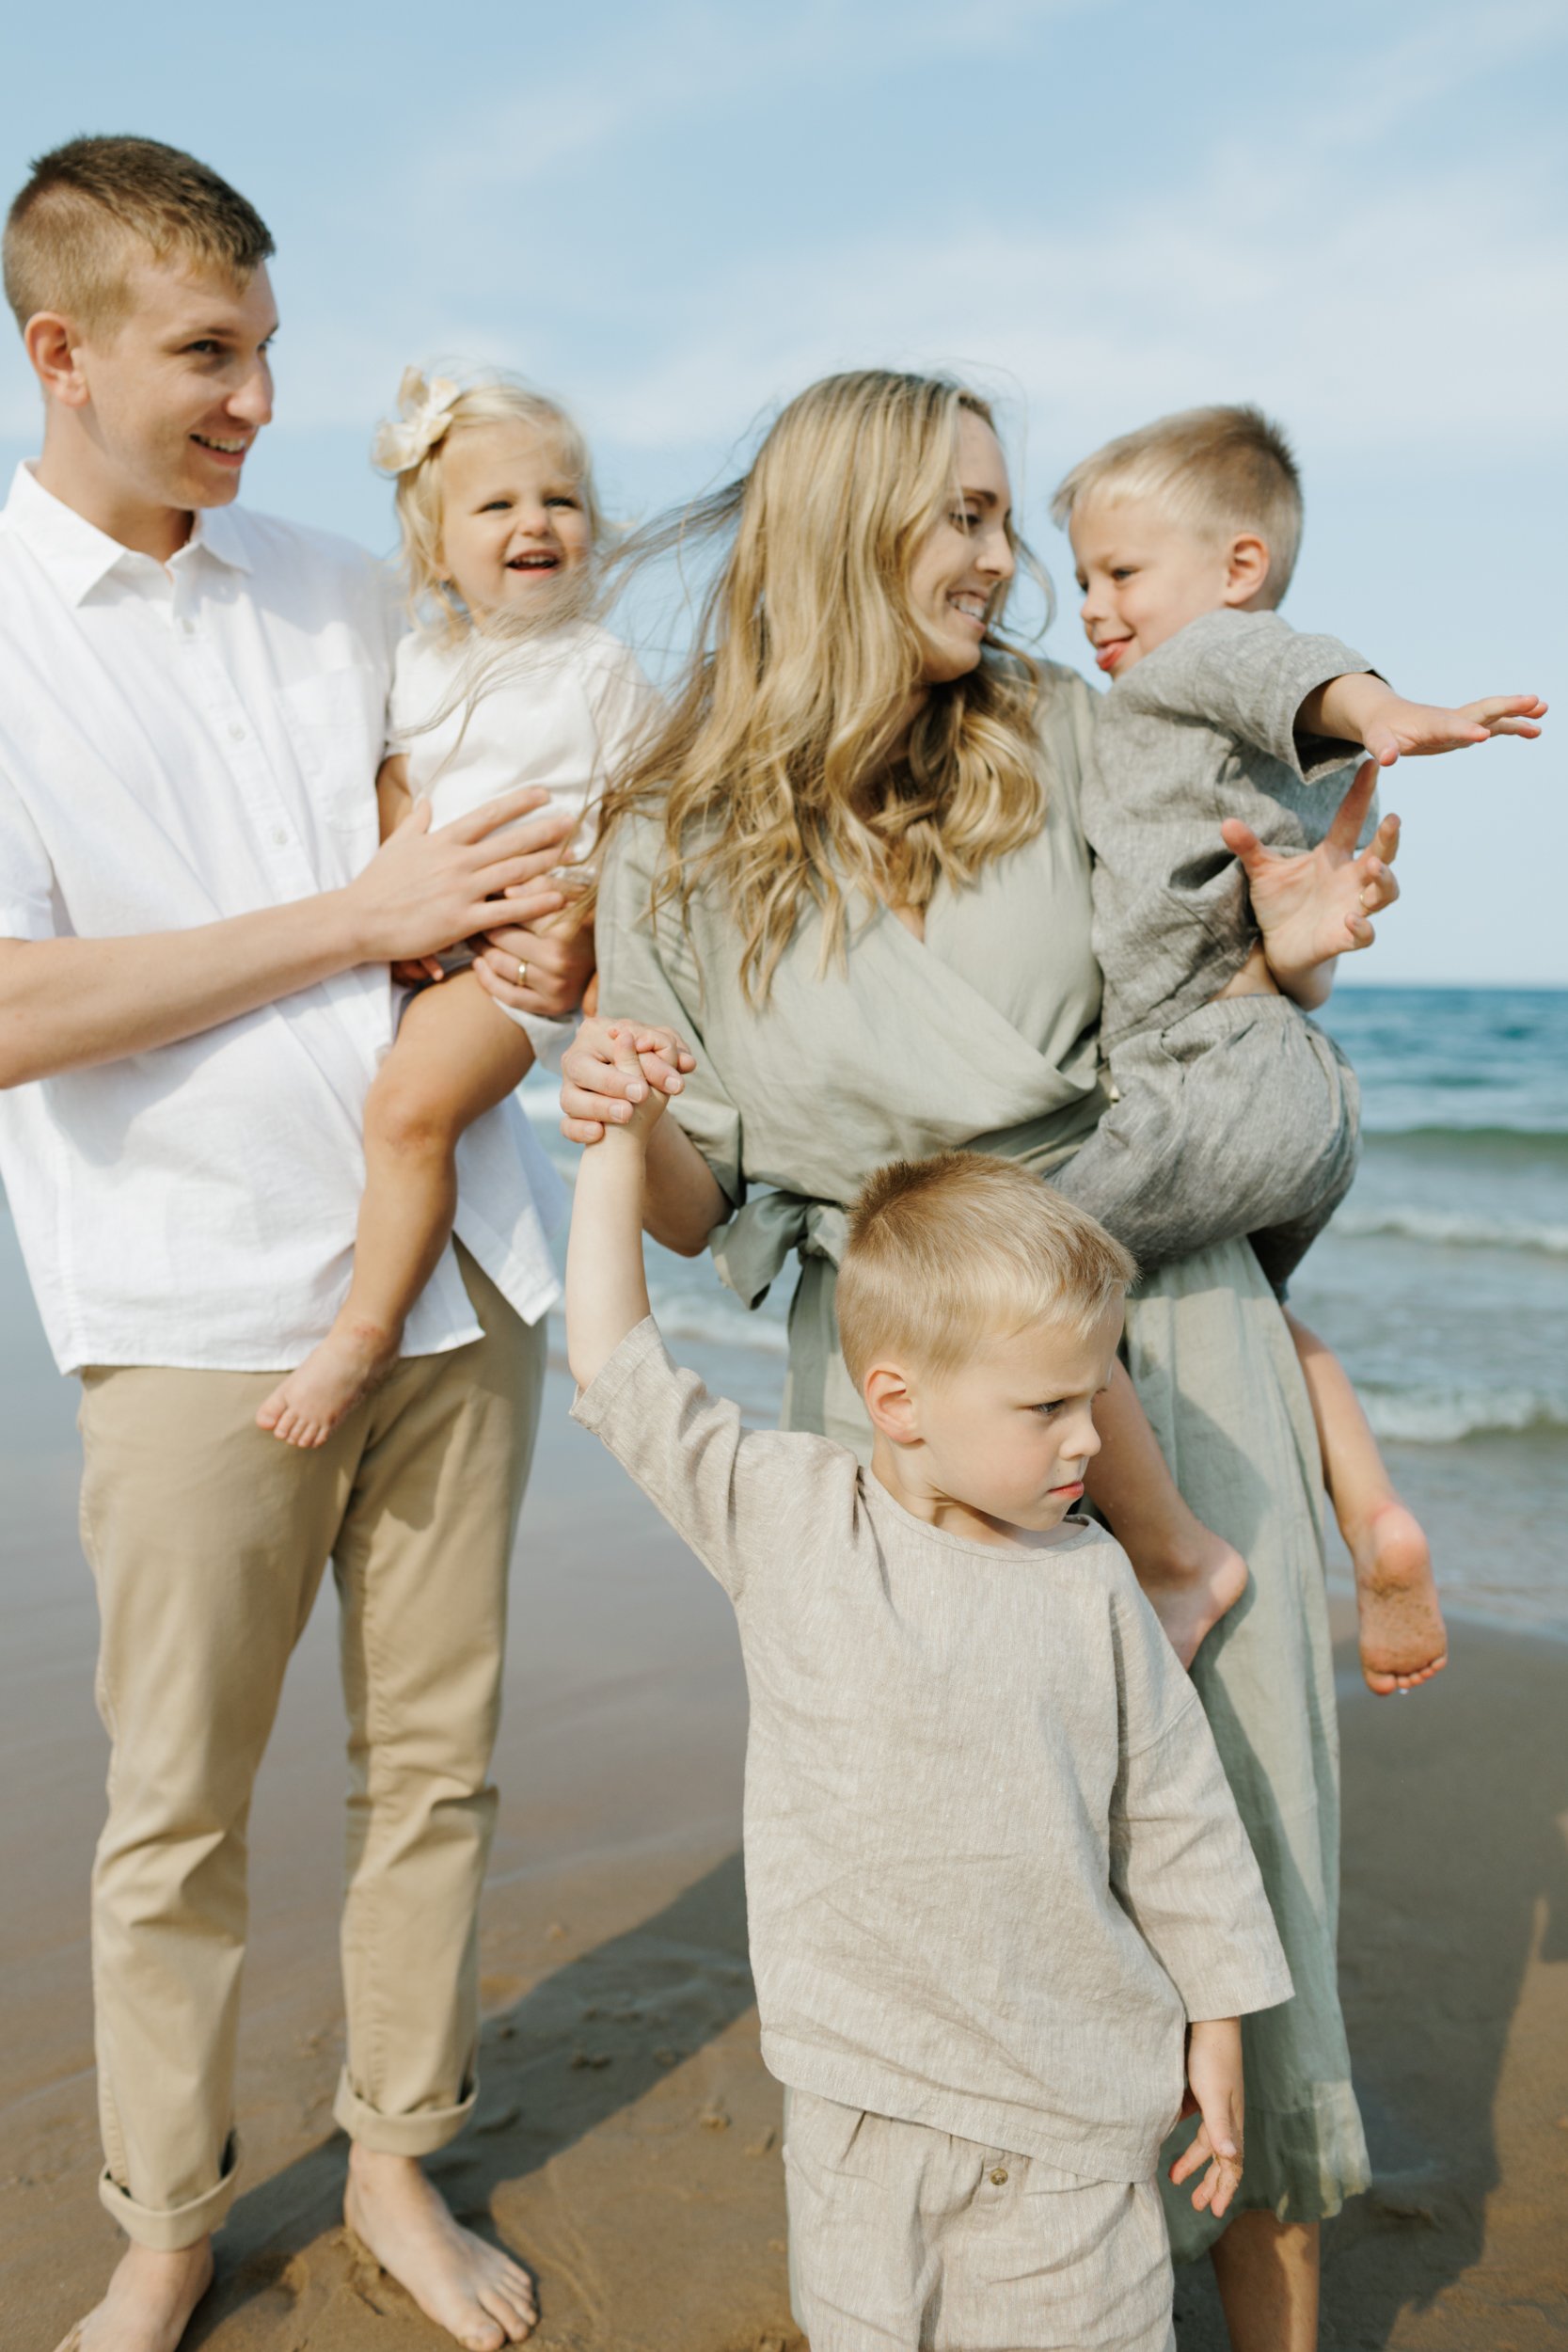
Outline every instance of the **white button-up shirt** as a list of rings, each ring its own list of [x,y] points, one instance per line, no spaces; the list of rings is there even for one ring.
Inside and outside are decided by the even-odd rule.
[[[346,884],[377,846],[374,789],[397,628],[385,569],[350,544],[233,507],[206,512],[168,564],[122,547],[44,491],[24,466],[0,517],[0,937],[140,935],[203,925]],[[395,1031],[395,993],[384,966],[361,966],[190,1039],[0,1092],[0,1168],[36,1295],[60,1368],[123,1363],[266,1370],[293,1367],[325,1333],[346,1290],[364,1168],[360,1127],[366,1092]],[[547,1240],[564,1208],[560,1184],[515,1098],[473,1124],[460,1144],[457,1234],[527,1320],[535,1321],[559,1295]],[[405,1353],[436,1353],[480,1335],[450,1248],[408,1319]]]

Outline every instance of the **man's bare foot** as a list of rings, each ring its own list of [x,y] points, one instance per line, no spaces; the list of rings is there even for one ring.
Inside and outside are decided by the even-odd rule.
[[[1132,1560],[1137,1579],[1183,1667],[1190,1667],[1200,1644],[1243,1594],[1249,1578],[1245,1562],[1234,1547],[1195,1519],[1179,1554],[1164,1546],[1158,1554],[1144,1549]]]
[[[176,2352],[195,2310],[212,2280],[214,2269],[209,2237],[188,2248],[170,2252],[132,2244],[123,2254],[101,2303],[67,2333],[57,2352]]]
[[[426,2315],[472,2352],[501,2352],[504,2344],[523,2342],[538,2323],[533,2282],[517,2264],[458,2224],[415,2159],[370,2151],[356,2143],[352,2146],[344,2210],[346,2225],[385,2270],[404,2286]]]
[[[1359,1654],[1367,1686],[1378,1696],[1412,1691],[1444,1669],[1449,1643],[1432,1572],[1429,1546],[1421,1527],[1397,1499],[1375,1510],[1360,1528],[1344,1530],[1354,1565],[1359,1625]]]
[[[397,1340],[380,1327],[341,1319],[296,1369],[288,1375],[256,1412],[257,1424],[283,1441],[304,1448],[321,1447],[349,1411],[385,1377],[396,1358]]]

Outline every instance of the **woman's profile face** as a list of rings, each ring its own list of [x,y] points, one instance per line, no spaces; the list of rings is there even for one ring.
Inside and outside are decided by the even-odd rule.
[[[967,408],[959,413],[955,509],[936,522],[912,559],[908,586],[911,612],[925,646],[924,680],[933,685],[965,675],[978,664],[989,621],[1017,567],[1006,528],[1011,510],[1011,491],[1006,462],[995,434],[982,418]]]

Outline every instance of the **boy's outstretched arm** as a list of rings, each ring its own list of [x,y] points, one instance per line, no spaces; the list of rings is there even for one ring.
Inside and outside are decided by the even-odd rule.
[[[1534,694],[1490,696],[1452,708],[1410,702],[1370,673],[1342,675],[1308,693],[1296,718],[1296,733],[1360,743],[1380,767],[1391,766],[1400,756],[1433,755],[1466,748],[1500,735],[1537,738],[1548,706]]]
[[[566,1316],[569,1364],[579,1389],[586,1390],[623,1340],[651,1311],[643,1264],[642,1209],[648,1136],[665,1107],[667,1093],[641,1077],[637,1049],[638,1039],[672,1060],[686,1050],[671,1030],[635,1030],[628,1025],[613,1028],[616,1065],[628,1075],[627,1099],[641,1088],[629,1120],[607,1127],[601,1140],[585,1146],[577,1177],[566,1269]],[[679,1089],[679,1075],[667,1081],[671,1092]]]

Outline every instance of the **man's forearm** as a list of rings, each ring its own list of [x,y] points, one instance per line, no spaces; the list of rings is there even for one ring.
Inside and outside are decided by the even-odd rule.
[[[334,891],[191,930],[122,938],[0,942],[0,1088],[118,1059],[198,1034],[333,976],[363,960],[347,893]]]

